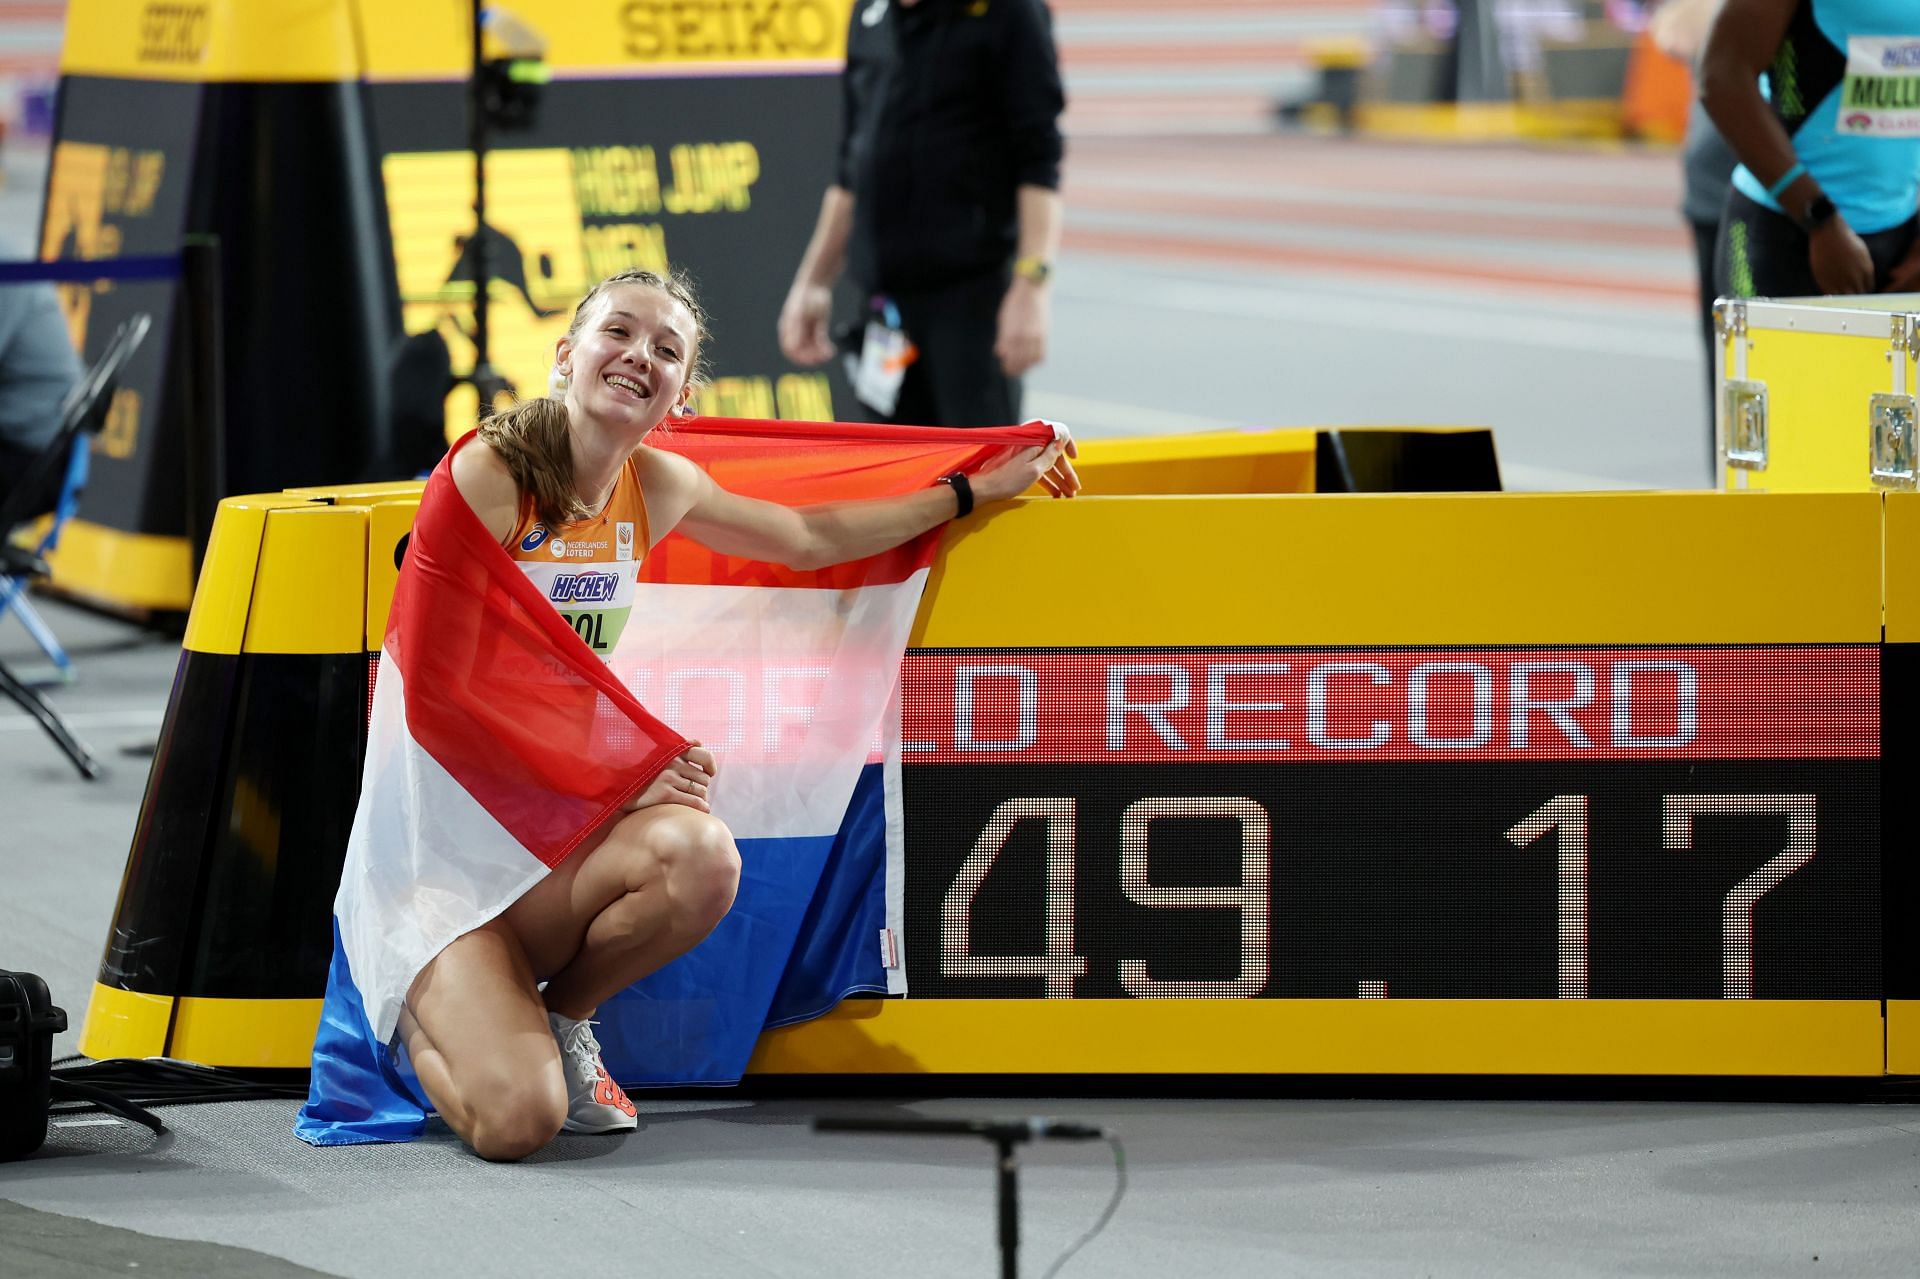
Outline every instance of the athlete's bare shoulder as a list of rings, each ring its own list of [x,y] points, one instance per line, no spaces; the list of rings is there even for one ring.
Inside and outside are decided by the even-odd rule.
[[[519,519],[520,491],[505,462],[494,449],[483,440],[475,439],[468,442],[452,459],[450,472],[456,488],[496,541],[503,541],[512,533]]]
[[[652,539],[656,543],[676,527],[712,483],[697,464],[682,456],[653,447],[644,442],[634,451],[633,458],[642,486]]]

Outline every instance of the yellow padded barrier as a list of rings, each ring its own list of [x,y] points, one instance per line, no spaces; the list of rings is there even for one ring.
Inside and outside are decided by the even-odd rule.
[[[118,608],[181,611],[189,609],[194,593],[191,543],[183,536],[133,533],[77,518],[63,526],[59,547],[47,557],[54,585],[63,592]]]
[[[745,6],[666,0],[625,0],[621,3],[580,3],[576,0],[524,0],[511,10],[538,30],[547,43],[546,62],[558,71],[606,77],[635,73],[649,67],[718,62],[809,65],[835,69],[845,56],[845,38],[853,0],[825,0],[752,6],[750,18]],[[364,36],[368,79],[441,80],[465,77],[470,59],[462,5],[355,0]]]
[[[145,0],[69,0],[61,66],[63,74],[208,83],[246,81],[329,81],[358,79],[360,69],[351,0],[209,0],[192,4],[155,4]]]
[[[310,505],[303,499],[285,495],[272,494],[225,499],[220,505],[195,594],[182,647],[195,652],[236,654],[243,650],[268,511]]]
[[[1885,639],[1890,643],[1920,642],[1920,492],[1885,493],[1884,595],[1885,603]]]
[[[1920,1003],[1891,1004],[1885,1032],[1877,1001],[1573,1000],[853,1000],[817,1020],[767,1032],[748,1067],[749,1074],[1326,1074],[1382,1072],[1422,1074],[1877,1076],[1884,1072],[1920,1074]],[[268,1068],[304,1068],[320,1012],[320,999],[222,999],[182,998],[170,1052],[193,1060]],[[171,1000],[95,986],[83,1050],[91,1057],[159,1053],[165,1040]],[[1883,1055],[1883,1032],[1890,1048],[1898,1025],[1905,1056]]]
[[[942,551],[910,643],[918,647],[1138,645],[1548,644],[1876,642],[1880,636],[1880,497],[1872,493],[1766,495],[1630,493],[1149,497],[1024,502],[1019,507],[975,514]]]
[[[1887,1074],[1920,1076],[1920,1000],[1888,999],[1886,1003],[1886,1070]]]
[[[366,509],[310,503],[268,511],[243,649],[252,653],[355,653],[364,651]]]
[[[1273,430],[1093,440],[1078,443],[1077,467],[1087,495],[1238,493],[1305,493],[1314,491],[1316,449],[1319,432],[1311,427]]]
[[[1588,1000],[849,1000],[821,1019],[765,1033],[748,1070],[754,1073],[1155,1074],[1308,1073],[1876,1076],[1883,1072],[1881,1015],[1878,1001]]]

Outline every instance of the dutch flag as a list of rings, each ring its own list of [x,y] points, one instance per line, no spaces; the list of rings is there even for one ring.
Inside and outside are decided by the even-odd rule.
[[[822,1014],[851,992],[905,993],[900,924],[899,668],[939,536],[936,531],[869,559],[806,572],[719,555],[674,533],[644,559],[631,619],[607,662],[593,654],[460,499],[445,460],[427,482],[395,593],[375,683],[361,793],[335,908],[335,949],[314,1055],[310,1094],[294,1131],[317,1146],[409,1139],[425,1126],[424,1095],[392,1050],[402,1000],[416,975],[446,944],[503,912],[697,737],[720,759],[711,804],[739,842],[744,874],[733,909],[707,941],[600,1008],[598,1034],[610,1073],[629,1085],[722,1084],[737,1081],[763,1029]],[[729,491],[795,506],[908,493],[1054,437],[1050,424],[973,431],[697,418],[647,441],[691,458]]]

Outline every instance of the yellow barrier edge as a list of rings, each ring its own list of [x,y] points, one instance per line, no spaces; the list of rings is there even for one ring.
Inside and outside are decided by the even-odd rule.
[[[281,506],[302,504],[299,499],[262,495],[256,497],[232,498],[220,502],[181,646],[189,651],[237,655],[242,648],[268,511]]]
[[[1920,1001],[1890,1001],[1884,1024],[1879,1001],[1532,1000],[908,1000],[849,1000],[820,1019],[764,1033],[746,1071],[754,1075],[887,1074],[1247,1074],[1879,1077],[1887,1073],[1920,1075]],[[213,1065],[305,1069],[320,1016],[320,999],[229,999],[186,997],[176,1016],[170,1054]],[[161,1053],[172,999],[96,986],[80,1048],[90,1058]],[[1889,1055],[1897,1030],[1902,1056]]]
[[[95,1061],[123,1057],[136,1058],[166,1054],[167,1029],[174,1004],[173,997],[132,992],[96,983],[89,1000],[79,1042],[79,1052]]]
[[[1076,466],[1116,463],[1190,461],[1198,459],[1229,458],[1251,461],[1277,454],[1316,453],[1319,433],[1318,428],[1278,428],[1269,430],[1201,432],[1180,436],[1118,437],[1077,442]]]
[[[1513,494],[1271,495],[1087,498],[1069,503],[1030,499],[960,520],[941,547],[909,644],[915,647],[1183,646],[1592,645],[1651,643],[1873,643],[1881,639],[1880,576],[1881,511],[1877,493],[1823,494]],[[1747,562],[1766,566],[1770,588],[1764,591],[1672,555],[1672,546],[1740,546]]]
[[[366,653],[382,652],[398,570],[399,543],[408,536],[418,510],[419,496],[396,495],[390,500],[375,501],[368,507],[364,643]]]
[[[169,1054],[182,1059],[233,1068],[309,1068],[323,1000],[317,999],[236,999],[182,997],[179,1002]]]
[[[747,1070],[756,1074],[1415,1074],[1872,1077],[1886,1072],[1881,1006],[1878,1000],[1816,1001],[1632,1000],[1271,1000],[1225,1001],[1123,1000],[907,1000],[849,1000],[821,1019],[764,1034]]]
[[[268,511],[242,643],[244,652],[287,654],[349,654],[365,652],[367,507],[301,502]]]
[[[1421,104],[1363,103],[1356,109],[1355,122],[1359,132],[1382,137],[1465,142],[1529,139],[1612,141],[1623,137],[1619,101],[1610,98],[1566,99],[1537,106],[1508,103]]]
[[[1886,1004],[1886,1072],[1895,1075],[1920,1075],[1920,1000],[1887,999]]]
[[[1890,492],[1883,495],[1884,529],[1883,566],[1884,638],[1887,643],[1907,643],[1920,641],[1920,493]]]
[[[190,83],[247,82],[337,82],[357,79],[361,71],[352,7],[348,0],[213,0],[198,4],[155,5],[143,0],[70,0],[60,64],[63,74]]]
[[[184,611],[191,607],[193,592],[192,547],[184,536],[131,533],[77,518],[63,526],[59,547],[47,557],[52,573],[52,583],[56,590],[118,608]]]

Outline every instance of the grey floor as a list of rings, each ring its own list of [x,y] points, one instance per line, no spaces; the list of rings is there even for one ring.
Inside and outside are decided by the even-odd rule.
[[[314,1152],[289,1137],[290,1104],[259,1102],[168,1109],[168,1138],[98,1120],[57,1128],[39,1157],[0,1168],[0,1276],[390,1274],[983,1275],[995,1272],[988,1148],[965,1141],[813,1135],[805,1121],[815,1111],[890,1108],[945,1115],[1061,1114],[1105,1125],[1126,1143],[1131,1187],[1114,1221],[1063,1273],[1095,1275],[1633,1275],[1920,1274],[1920,1110],[1900,1105],[1680,1101],[1090,1100],[754,1101],[721,1094],[700,1101],[644,1102],[642,1131],[628,1138],[565,1138],[519,1167],[480,1164],[442,1132],[412,1146]],[[1512,488],[1694,487],[1707,480],[1702,370],[1672,155],[1413,146],[1265,135],[1200,138],[1089,136],[1074,143],[1052,355],[1030,384],[1031,406],[1092,436],[1269,424],[1476,424],[1493,426]],[[24,715],[0,705],[0,964],[43,974],[78,1026],[106,931],[177,655],[168,640],[51,602],[42,606],[76,654],[81,679],[50,694],[112,768],[100,784],[79,782]],[[1115,1181],[1104,1145],[1044,1145],[1024,1160],[1025,1273],[1036,1274],[1097,1217]],[[0,232],[31,228],[35,157],[9,150]],[[0,658],[31,667],[31,645],[12,621],[0,622]]]

